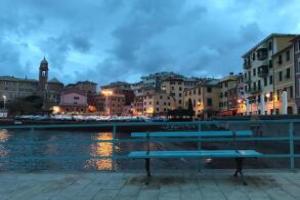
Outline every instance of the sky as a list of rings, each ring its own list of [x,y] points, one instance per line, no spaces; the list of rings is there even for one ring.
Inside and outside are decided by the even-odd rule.
[[[237,73],[242,71],[242,62],[241,55],[265,37],[272,33],[300,33],[300,5],[299,0],[165,0],[33,0],[0,0],[0,75],[9,75],[19,77],[37,78],[40,61],[45,56],[49,63],[49,78],[56,78],[65,83],[88,80],[101,84],[117,81],[135,82],[140,80],[140,76],[161,71],[173,71],[188,76],[205,77],[220,77],[233,72]]]

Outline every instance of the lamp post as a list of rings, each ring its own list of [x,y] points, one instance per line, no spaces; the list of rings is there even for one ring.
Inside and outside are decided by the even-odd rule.
[[[3,107],[5,111],[6,109],[6,101],[7,97],[5,95],[1,96],[3,97]]]

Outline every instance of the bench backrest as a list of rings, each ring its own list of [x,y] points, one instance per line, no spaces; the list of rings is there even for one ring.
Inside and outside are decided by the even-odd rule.
[[[168,132],[135,132],[131,133],[131,136],[134,137],[239,137],[252,136],[253,134],[254,133],[250,130],[243,130],[231,131],[225,130],[221,130],[219,131],[188,131]]]

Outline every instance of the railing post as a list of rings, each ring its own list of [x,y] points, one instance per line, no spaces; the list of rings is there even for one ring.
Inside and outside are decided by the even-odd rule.
[[[113,124],[112,136],[114,137],[112,137],[113,141],[112,145],[113,145],[111,158],[112,160],[112,170],[115,171],[116,169],[114,156],[115,152],[115,144],[116,132],[116,128],[117,128],[115,124]]]
[[[294,149],[294,124],[293,122],[289,122],[289,138],[290,154],[290,169],[294,169],[295,168],[295,164]]]
[[[198,169],[199,173],[203,168],[203,165],[201,157],[199,160]],[[202,148],[202,144],[201,141],[198,141],[197,145],[199,152]],[[202,125],[199,121],[198,126],[198,130],[199,132],[202,131]],[[199,136],[198,139],[201,140],[201,136]]]

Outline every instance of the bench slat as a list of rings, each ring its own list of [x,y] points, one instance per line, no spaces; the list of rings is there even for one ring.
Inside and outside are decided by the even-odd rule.
[[[200,151],[194,150],[196,151],[150,151],[149,153],[146,151],[138,151],[130,152],[128,155],[129,158],[191,158],[195,157],[204,158],[232,158],[245,157],[243,158],[250,157],[260,157],[262,154],[254,150],[198,150]]]
[[[197,132],[190,131],[192,132],[187,131],[169,132],[148,132],[150,133],[144,132],[135,132],[131,133],[131,136],[134,137],[147,137],[147,134],[149,134],[149,137],[229,137],[233,137],[234,135],[239,137],[244,136],[252,136],[253,134],[251,130],[240,130],[236,131],[195,131]]]

